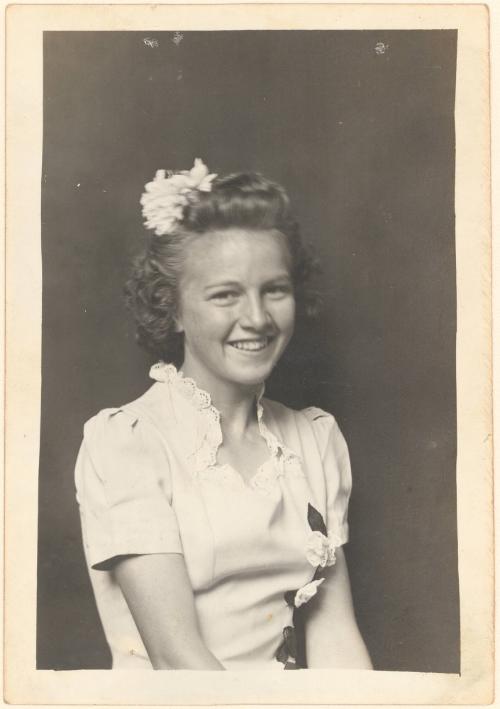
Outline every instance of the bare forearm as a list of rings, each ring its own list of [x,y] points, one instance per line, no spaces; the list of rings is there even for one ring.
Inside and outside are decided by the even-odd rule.
[[[325,570],[325,580],[317,595],[306,609],[306,649],[308,668],[330,668],[373,669],[369,655],[357,625],[352,600],[348,572],[343,550],[338,549],[336,565]]]
[[[194,637],[188,640],[184,639],[180,643],[173,644],[161,651],[148,651],[149,657],[154,669],[171,669],[212,670],[221,671],[225,669],[215,656],[211,653],[203,642],[201,638]]]
[[[364,642],[357,627],[351,623],[347,623],[344,627],[339,626],[331,630],[328,625],[311,623],[307,629],[306,642],[308,667],[312,669],[327,668],[362,669],[374,669]]]
[[[193,595],[183,558],[178,554],[159,554],[130,557],[122,560],[115,568],[115,575],[138,629],[152,665],[156,669],[224,670],[223,666],[210,651],[204,642],[200,630],[193,599]]]

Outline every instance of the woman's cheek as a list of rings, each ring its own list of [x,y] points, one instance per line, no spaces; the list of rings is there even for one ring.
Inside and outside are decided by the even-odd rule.
[[[282,307],[280,317],[284,324],[286,323],[289,328],[293,331],[295,320],[295,314],[296,308],[295,303],[295,299],[292,297],[282,302]]]

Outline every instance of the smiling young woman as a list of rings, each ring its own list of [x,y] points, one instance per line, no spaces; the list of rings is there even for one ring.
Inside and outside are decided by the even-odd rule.
[[[311,266],[283,188],[257,174],[211,175],[199,159],[191,170],[167,175],[160,170],[141,199],[147,227],[155,232],[136,264],[127,287],[127,299],[136,319],[139,342],[160,360],[151,370],[154,385],[135,402],[102,411],[87,423],[76,469],[77,496],[80,506],[85,551],[99,611],[113,658],[113,668],[216,669],[296,669],[306,667],[372,667],[356,623],[342,545],[348,540],[347,511],[351,480],[347,447],[333,416],[314,407],[298,412],[263,397],[265,383],[293,335],[295,318],[308,313],[315,304],[308,285]],[[297,643],[296,628],[305,633],[305,643]]]

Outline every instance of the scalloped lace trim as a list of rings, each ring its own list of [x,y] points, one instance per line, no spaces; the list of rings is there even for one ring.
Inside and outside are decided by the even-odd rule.
[[[183,395],[204,418],[206,426],[203,434],[196,443],[194,451],[189,455],[193,460],[196,474],[205,469],[215,467],[217,463],[217,451],[222,442],[222,432],[220,424],[220,412],[212,405],[210,394],[199,387],[193,379],[184,376],[182,372],[178,371],[174,365],[161,363],[154,364],[150,371],[150,377],[157,381],[170,383],[175,389]]]
[[[217,453],[223,439],[220,421],[220,412],[213,406],[210,394],[199,387],[193,379],[187,377],[173,365],[160,362],[151,367],[150,378],[160,382],[168,382],[188,400],[204,419],[206,424],[204,432],[196,443],[194,451],[190,455],[194,465],[193,474],[196,479],[236,487],[247,486],[265,493],[270,492],[280,477],[285,474],[294,477],[305,477],[299,457],[283,444],[268,428],[264,421],[264,410],[261,402],[265,388],[263,384],[256,397],[258,427],[271,453],[270,459],[264,462],[249,480],[245,481],[241,474],[230,465],[217,463]]]
[[[198,472],[195,478],[201,482],[224,485],[236,489],[250,488],[260,493],[269,494],[276,485],[279,478],[285,475],[288,477],[303,478],[304,474],[300,466],[286,468],[286,471],[280,470],[276,464],[274,459],[270,458],[260,466],[251,478],[246,481],[238,471],[233,468],[230,464],[217,464]]]

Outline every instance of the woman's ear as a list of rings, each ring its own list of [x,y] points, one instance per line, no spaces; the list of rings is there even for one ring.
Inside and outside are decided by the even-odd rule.
[[[184,331],[184,327],[183,329],[182,321],[179,315],[174,316],[174,332],[179,333],[185,332]]]

